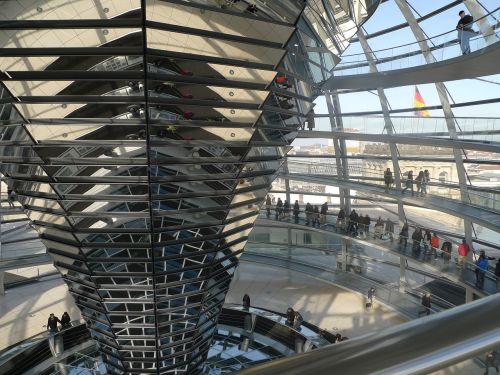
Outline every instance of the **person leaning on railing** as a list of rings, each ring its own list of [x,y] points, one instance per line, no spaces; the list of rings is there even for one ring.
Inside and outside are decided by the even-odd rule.
[[[467,244],[465,239],[462,239],[462,243],[458,246],[458,266],[459,268],[463,268],[465,267],[466,259],[470,250],[470,246]]]
[[[484,285],[485,274],[488,270],[489,266],[489,260],[493,260],[496,258],[487,256],[484,250],[481,250],[478,258],[475,263],[476,267],[475,271],[476,277],[476,287],[482,289]]]
[[[384,179],[385,187],[385,191],[388,192],[393,182],[393,177],[392,172],[389,167],[387,169],[384,173]]]
[[[469,39],[475,35],[474,31],[472,30],[473,16],[466,14],[462,9],[459,13],[460,20],[458,22],[456,28],[458,31],[458,40],[459,38],[462,54],[465,55],[471,53]]]

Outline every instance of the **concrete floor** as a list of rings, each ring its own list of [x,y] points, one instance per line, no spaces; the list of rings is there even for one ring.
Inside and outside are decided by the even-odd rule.
[[[8,289],[7,290],[5,296],[0,296],[0,350],[15,343],[32,336],[45,330],[49,314],[54,313],[59,318],[66,310],[72,319],[80,319],[80,313],[68,291],[67,287],[59,276],[53,276],[40,282]]]
[[[251,296],[252,305],[283,312],[290,306],[298,309],[306,320],[330,331],[338,331],[349,338],[406,321],[403,317],[389,308],[376,303],[372,310],[366,311],[364,298],[360,295],[293,271],[249,263],[243,261],[237,271],[227,298],[227,302],[241,304],[241,298],[245,292]],[[80,319],[80,314],[63,281],[58,277],[51,277],[41,282],[8,289],[5,296],[0,296],[0,350],[6,347],[43,331],[49,314],[53,312],[59,318],[64,311],[68,311],[72,319]]]
[[[368,311],[365,307],[365,297],[359,294],[319,280],[300,273],[280,268],[269,267],[252,263],[242,262],[236,273],[230,290],[226,299],[227,303],[241,303],[242,297],[245,293],[249,294],[253,306],[284,312],[290,306],[299,311],[305,320],[329,331],[337,331],[343,335],[351,338],[404,322],[407,319],[388,307],[375,302],[374,307]]]
[[[376,302],[373,309],[366,310],[364,296],[294,271],[246,262],[242,262],[236,273],[226,302],[241,304],[242,296],[246,293],[250,294],[252,306],[284,312],[290,306],[299,311],[306,320],[332,332],[338,332],[347,337],[351,338],[404,322],[407,319],[388,307]],[[73,320],[81,317],[61,277],[52,276],[38,283],[8,289],[5,296],[0,296],[0,350],[43,331],[49,314],[53,313],[60,317],[67,310]],[[434,375],[462,374],[473,375],[483,374],[484,370],[479,368],[470,360],[439,372]]]

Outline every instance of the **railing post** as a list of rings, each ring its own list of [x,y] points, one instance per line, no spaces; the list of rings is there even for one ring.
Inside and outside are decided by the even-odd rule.
[[[341,242],[342,246],[341,247],[341,257],[342,271],[347,271],[347,267],[348,249],[348,240],[344,239],[342,239]]]
[[[468,303],[472,302],[474,299],[474,294],[472,288],[468,287],[465,287],[466,294],[465,297],[465,302]]]
[[[288,259],[291,259],[291,249],[293,244],[292,239],[292,231],[291,227],[288,227],[287,230],[287,250]]]
[[[4,281],[5,271],[0,271],[0,294],[1,296],[5,295],[5,290]]]
[[[406,291],[406,282],[407,284],[406,275],[406,259],[402,256],[400,256],[400,264],[399,271],[400,269],[399,286],[399,290],[401,293],[405,293]]]

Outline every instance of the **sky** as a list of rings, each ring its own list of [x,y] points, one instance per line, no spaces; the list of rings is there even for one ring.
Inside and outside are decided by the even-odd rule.
[[[456,103],[496,98],[500,96],[500,74],[481,78],[498,84],[475,80],[463,80],[446,82],[450,97],[450,103]],[[369,39],[369,43],[373,51],[390,48],[387,52],[374,53],[379,57],[395,54],[417,49],[417,45],[395,49],[391,48],[416,41],[410,29],[406,28],[382,36]],[[393,0],[380,4],[375,14],[362,26],[368,34],[405,22],[404,18]],[[454,29],[459,19],[458,12],[463,9],[467,11],[464,5],[460,4],[440,14],[420,23],[426,35],[430,37],[442,34]],[[340,95],[341,108],[343,113],[364,111],[381,110],[378,96],[367,92]],[[413,107],[414,86],[406,86],[384,90],[392,109]],[[453,109],[455,116],[494,117],[499,117],[499,104],[494,104]],[[410,5],[414,7],[418,13],[413,12],[417,18],[449,3],[451,0],[409,0]],[[417,85],[426,105],[440,105],[436,89],[434,84]],[[481,4],[490,12],[496,9],[500,4],[497,0],[480,0]],[[323,97],[316,99],[315,113],[327,113],[326,104]],[[359,43],[352,43],[342,55],[350,55],[362,52]],[[447,56],[459,56],[459,47],[455,45],[448,48],[445,52]],[[436,42],[441,42],[456,38],[456,32],[436,38]],[[443,116],[442,110],[429,111],[431,116]],[[412,61],[395,62],[393,68],[397,65],[414,64]],[[500,21],[500,10],[494,12],[494,18]],[[352,61],[353,57],[344,57],[344,61]],[[410,116],[414,113],[407,113],[403,115]],[[360,59],[365,60],[364,55]],[[435,55],[439,59],[439,54]]]

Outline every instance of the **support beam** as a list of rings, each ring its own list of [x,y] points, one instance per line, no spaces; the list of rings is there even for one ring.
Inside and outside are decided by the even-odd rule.
[[[466,287],[465,289],[466,293],[465,300],[466,303],[470,303],[470,302],[474,301],[474,294],[472,288]]]
[[[333,123],[339,129],[343,130],[343,121],[340,103],[338,95],[336,91],[330,92],[331,105],[333,106],[328,108],[331,124]],[[346,188],[339,188],[339,192],[342,192],[341,203],[346,213],[349,214],[351,205],[350,198],[350,190]],[[343,179],[347,180],[349,175],[348,162],[346,158],[341,158],[340,161],[342,168],[338,171],[341,175]],[[346,144],[344,139],[338,139],[338,145],[337,145],[340,155],[343,156],[347,155],[346,148]],[[334,143],[335,146],[335,140]]]
[[[345,179],[344,168],[344,164],[342,161],[342,152],[339,139],[332,138],[334,149],[337,171],[337,175]],[[335,116],[335,112],[332,100],[332,97],[329,91],[325,91],[325,98],[327,106],[331,128],[332,134],[338,126],[336,122]],[[339,196],[340,206],[346,209],[346,195],[348,198],[349,194],[349,189],[339,188]]]
[[[381,106],[384,118],[385,130],[388,135],[394,135],[394,127],[389,112],[389,102],[386,96],[383,88],[377,88],[377,92]],[[378,72],[374,54],[366,39],[361,27],[357,33],[359,41],[369,64],[370,72],[374,73]],[[390,141],[389,145],[391,156],[395,186],[398,191],[401,190],[401,174],[398,157],[398,151],[396,143]],[[402,200],[398,197],[398,212],[399,226],[402,227],[406,219]]]
[[[292,205],[290,191],[290,183],[288,179],[286,179],[285,182],[285,192],[286,200],[289,204],[291,208]],[[283,165],[283,169],[286,173],[290,172],[288,170],[288,165],[287,158],[285,158],[285,161]]]

